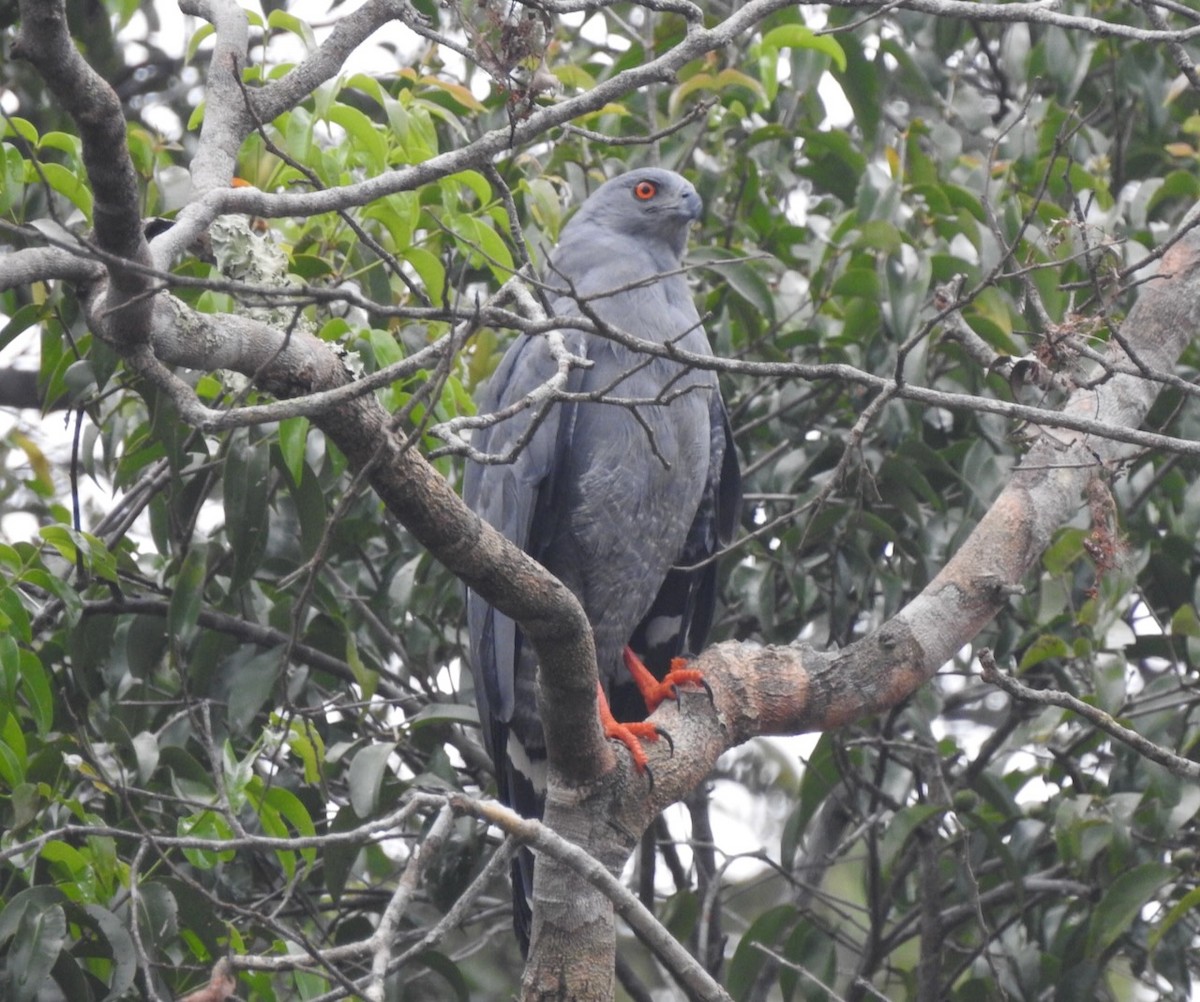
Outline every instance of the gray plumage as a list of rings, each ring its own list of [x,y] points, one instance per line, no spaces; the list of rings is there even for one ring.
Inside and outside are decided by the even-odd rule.
[[[593,627],[600,677],[617,720],[641,719],[646,714],[622,661],[628,643],[661,678],[671,657],[700,650],[711,622],[715,600],[715,565],[681,570],[705,560],[733,535],[740,498],[740,479],[727,418],[715,374],[633,351],[601,335],[565,328],[562,333],[571,353],[589,358],[591,367],[572,369],[566,389],[574,394],[602,391],[608,400],[640,401],[635,410],[618,402],[561,402],[551,405],[528,441],[508,464],[467,463],[463,498],[477,514],[542,563],[577,595]],[[598,188],[565,227],[542,281],[564,293],[550,299],[553,316],[582,317],[581,301],[604,324],[646,340],[707,356],[711,350],[680,267],[690,225],[700,215],[701,201],[692,185],[673,171],[649,168],[623,174]],[[513,622],[469,592],[467,603],[472,666],[484,740],[496,766],[500,796],[525,816],[541,815],[545,752],[535,693],[536,659]],[[523,335],[509,348],[478,403],[481,414],[504,408],[547,382],[557,369],[544,337]],[[492,455],[507,455],[527,432],[535,410],[529,409],[477,433],[472,445]],[[513,869],[518,933],[526,940],[532,859],[527,856]]]

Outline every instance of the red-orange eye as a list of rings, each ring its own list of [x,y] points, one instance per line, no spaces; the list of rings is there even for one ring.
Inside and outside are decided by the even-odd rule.
[[[652,198],[657,194],[658,186],[652,181],[644,180],[637,183],[633,190],[635,197],[640,200],[646,201]]]

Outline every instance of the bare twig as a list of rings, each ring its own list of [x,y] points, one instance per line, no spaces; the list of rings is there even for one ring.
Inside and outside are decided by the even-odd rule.
[[[1131,729],[1125,727],[1104,711],[1065,692],[1048,689],[1032,689],[1000,671],[990,649],[985,648],[978,653],[984,680],[997,686],[1014,698],[1033,703],[1064,708],[1082,716],[1109,735],[1127,745],[1146,758],[1162,766],[1176,775],[1193,780],[1200,779],[1200,764],[1180,756],[1150,741]]]

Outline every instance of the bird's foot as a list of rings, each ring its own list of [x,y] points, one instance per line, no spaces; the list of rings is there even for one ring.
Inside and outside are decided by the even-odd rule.
[[[664,730],[646,721],[621,723],[613,717],[602,687],[599,687],[599,712],[603,730],[607,738],[618,740],[626,746],[632,758],[637,772],[649,774],[653,783],[652,775],[649,771],[648,757],[642,745],[643,741],[657,741],[661,736],[667,740],[673,753],[674,746],[670,735]]]
[[[624,650],[624,662],[635,684],[641,693],[648,711],[652,713],[665,699],[674,699],[678,705],[679,697],[679,686],[687,684],[700,685],[712,697],[711,689],[699,670],[686,668],[687,662],[684,658],[672,658],[669,670],[662,680],[658,680],[631,649],[627,645]]]

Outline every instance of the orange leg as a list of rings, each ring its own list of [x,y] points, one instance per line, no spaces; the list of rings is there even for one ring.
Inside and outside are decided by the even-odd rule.
[[[672,658],[669,670],[665,677],[660,681],[647,669],[641,660],[627,645],[624,650],[624,658],[625,664],[644,699],[648,712],[653,712],[662,701],[668,698],[678,700],[678,685],[689,683],[700,685],[709,690],[700,671],[686,668],[687,662],[682,658]]]
[[[598,684],[599,712],[602,726],[606,737],[620,741],[628,748],[638,773],[647,772],[648,758],[641,745],[641,741],[657,741],[661,733],[653,725],[646,722],[618,723],[612,714],[602,686]]]

